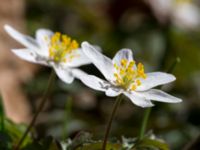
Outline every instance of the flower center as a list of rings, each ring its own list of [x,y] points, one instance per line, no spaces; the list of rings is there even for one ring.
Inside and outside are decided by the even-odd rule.
[[[53,61],[57,63],[60,62],[68,62],[72,60],[75,56],[75,53],[74,55],[73,51],[78,50],[79,45],[78,44],[76,40],[72,40],[71,38],[66,35],[62,34],[58,32],[56,32],[51,38],[50,42],[49,51],[49,56]],[[67,54],[70,57],[66,57]]]
[[[121,59],[121,61],[119,65],[115,64],[117,63],[114,64],[115,70],[114,76],[115,78],[115,82],[117,86],[120,86],[126,90],[132,90],[134,91],[137,87],[141,85],[141,81],[140,80],[141,78],[145,79],[146,78],[146,74],[144,72],[144,67],[142,63],[138,63],[137,67],[133,67],[135,66],[135,61],[133,61],[127,62],[129,61],[125,59]]]

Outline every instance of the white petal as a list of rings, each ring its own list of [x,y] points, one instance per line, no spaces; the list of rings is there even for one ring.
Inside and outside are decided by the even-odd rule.
[[[78,49],[73,51],[70,55],[66,55],[66,60],[71,59],[70,57],[71,55],[75,56],[71,61],[63,64],[64,66],[71,67],[78,67],[83,65],[90,64],[91,62],[91,61],[85,54],[81,48]]]
[[[72,72],[74,76],[80,80],[87,86],[93,89],[101,91],[106,91],[110,85],[109,84],[109,83],[93,75],[89,75],[86,73],[78,69],[72,69]]]
[[[116,53],[112,61],[113,61],[113,65],[114,64],[116,63],[118,66],[122,63],[120,63],[122,59],[127,59],[125,60],[132,61],[133,59],[133,54],[131,50],[132,49],[122,49]]]
[[[93,45],[94,48],[100,52],[102,52],[102,48],[101,47],[97,45]]]
[[[178,98],[168,94],[160,90],[154,89],[150,89],[150,90],[143,92],[137,92],[139,93],[146,98],[149,99],[162,102],[173,103],[178,103],[182,101],[182,100]]]
[[[65,69],[67,68],[64,69],[59,66],[54,66],[54,69],[58,77],[64,82],[68,84],[72,83],[74,79],[74,77],[70,69]]]
[[[45,65],[49,65],[45,62],[47,61],[42,60],[38,60],[39,55],[38,57],[36,53],[34,52],[36,51],[32,51],[29,49],[13,49],[12,52],[20,58],[27,61],[34,63]]]
[[[129,62],[135,60],[133,58],[133,54],[131,49],[122,49],[116,53],[112,61],[114,65],[115,63],[117,66],[121,66],[121,60],[124,59],[128,61],[129,64]],[[137,70],[137,67],[134,63],[133,70]],[[118,72],[119,74],[119,70],[116,70],[116,68],[115,68],[115,72]],[[111,82],[114,84],[114,83],[112,80]]]
[[[106,95],[111,97],[115,97],[122,93],[122,90],[118,88],[111,87],[106,90]]]
[[[48,56],[49,52],[48,53],[49,47],[49,43],[51,39],[51,37],[54,33],[50,30],[46,29],[38,29],[36,32],[36,39],[41,49],[40,50],[38,53],[45,55],[43,56]]]
[[[4,27],[8,34],[13,38],[22,44],[26,47],[33,50],[37,51],[39,48],[39,46],[37,42],[31,37],[20,33],[16,30],[10,26],[9,25],[5,25]]]
[[[130,99],[135,105],[145,108],[146,107],[150,107],[154,106],[149,99],[145,99],[145,98],[139,95],[135,92],[130,92],[132,93],[128,92],[124,92],[125,95],[129,98],[130,98]]]
[[[141,79],[141,85],[137,87],[136,91],[144,91],[160,85],[166,84],[171,82],[175,80],[176,79],[175,76],[174,76],[171,74],[160,72],[151,72],[153,73],[149,73],[145,74],[147,75],[147,78],[145,79]]]
[[[102,54],[91,45],[87,42],[83,42],[82,45],[83,50],[85,54],[89,57],[89,60],[90,58],[93,64],[94,62],[94,64],[101,72],[107,80],[113,80],[114,76],[114,67],[111,59]]]

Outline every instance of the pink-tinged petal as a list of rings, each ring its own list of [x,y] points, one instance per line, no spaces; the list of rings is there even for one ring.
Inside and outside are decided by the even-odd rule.
[[[53,66],[54,69],[58,77],[64,82],[68,84],[72,83],[74,79],[74,77],[70,69],[65,69],[67,68],[63,69],[62,67],[58,66]]]
[[[75,77],[80,80],[87,86],[93,89],[100,91],[106,91],[110,85],[109,83],[93,75],[89,75],[86,73],[78,69],[72,69],[72,72]]]
[[[107,80],[112,81],[114,78],[114,66],[111,59],[107,57],[101,53],[97,50],[96,50],[94,46],[91,45],[87,42],[83,42],[81,45],[83,49],[84,52],[87,56],[92,62],[101,72]]]
[[[153,72],[151,73],[147,73],[146,76],[147,74],[147,78],[145,79],[141,79],[141,85],[137,87],[136,91],[145,91],[157,86],[169,83],[175,80],[176,79],[175,76],[174,76],[171,74],[160,72]]]
[[[29,49],[33,50],[38,51],[39,47],[38,43],[31,37],[18,32],[18,31],[11,27],[12,26],[6,25],[5,24],[4,28],[11,37],[15,39],[15,40],[19,42]]]
[[[160,90],[154,89],[150,89],[150,90],[143,92],[137,92],[142,96],[148,99],[150,99],[156,101],[170,103],[178,103],[183,101],[181,99],[168,94]]]
[[[46,61],[38,58],[41,56],[36,56],[38,55],[34,52],[36,51],[32,51],[29,49],[13,49],[12,52],[17,56],[22,59],[33,63],[45,65],[48,65]]]
[[[54,34],[51,30],[45,29],[38,29],[36,32],[36,40],[38,43],[40,47],[40,50],[38,50],[38,54],[39,53],[47,57],[48,57],[49,53],[49,43],[53,34]]]
[[[145,108],[146,107],[150,107],[154,106],[149,99],[147,99],[139,95],[135,92],[134,91],[132,92],[124,92],[124,93],[135,105]]]

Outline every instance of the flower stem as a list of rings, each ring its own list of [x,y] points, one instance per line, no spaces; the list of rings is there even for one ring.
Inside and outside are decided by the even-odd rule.
[[[142,140],[144,136],[148,121],[151,111],[152,108],[150,108],[152,107],[148,108],[145,110],[142,123],[139,136],[139,140]],[[179,57],[177,57],[171,65],[167,71],[167,73],[172,73],[177,65],[181,61]]]
[[[0,105],[0,131],[2,131],[3,133],[4,129],[4,118],[5,120],[4,115],[4,110],[1,102]],[[0,98],[0,100],[1,100],[1,99]]]
[[[144,136],[146,128],[148,121],[148,119],[150,115],[151,111],[151,107],[150,107],[146,109],[145,108],[144,117],[143,118],[141,127],[139,136],[139,140],[142,140]]]
[[[106,150],[107,141],[110,131],[112,123],[113,120],[118,107],[122,100],[122,95],[121,95],[117,97],[114,105],[113,108],[112,112],[107,125],[105,134],[102,147],[102,150]]]
[[[49,78],[46,90],[44,91],[43,96],[38,108],[29,125],[23,135],[19,142],[15,148],[15,150],[19,150],[25,139],[32,128],[34,126],[37,119],[40,113],[43,109],[48,98],[47,98],[48,96],[54,81],[55,77],[55,75],[54,70],[52,70],[50,75]]]
[[[167,72],[168,73],[172,73],[177,65],[177,64],[181,62],[181,59],[178,57],[176,57],[176,58],[168,69]]]

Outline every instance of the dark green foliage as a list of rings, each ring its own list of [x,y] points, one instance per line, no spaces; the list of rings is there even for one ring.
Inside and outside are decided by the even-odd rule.
[[[57,143],[59,142],[54,141],[56,140],[52,138],[54,137],[48,137],[46,138],[45,138],[39,141],[34,141],[28,144],[21,149],[24,150],[62,150],[61,146]]]
[[[22,125],[19,125],[15,124],[10,121],[5,119],[4,121],[5,123],[5,127],[4,131],[1,131],[0,134],[0,149],[5,150],[3,149],[8,150],[10,150],[16,145],[18,141],[21,137],[26,128],[26,126],[21,124]],[[31,142],[31,140],[30,136],[27,136],[27,137],[24,142],[24,145],[26,145]]]

